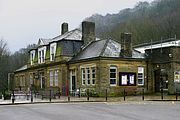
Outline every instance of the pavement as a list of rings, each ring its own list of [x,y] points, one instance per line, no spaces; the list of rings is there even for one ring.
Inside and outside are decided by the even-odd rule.
[[[48,104],[50,103],[42,104],[30,104],[16,105],[0,106],[0,120],[179,120],[180,116],[180,102],[176,102],[172,101],[171,102],[147,101],[143,101],[139,102],[135,101],[126,101],[124,102],[90,102],[92,103],[87,102],[81,103],[83,102],[77,103],[54,103]]]
[[[60,98],[52,99],[51,100],[52,103],[58,103],[75,102],[106,102],[106,98],[104,97],[90,97],[88,101],[87,97],[80,97],[82,98],[76,97],[70,97],[70,99],[69,101],[67,96],[61,96]],[[17,104],[32,104],[30,96],[28,99],[25,97],[22,98],[18,97],[16,98],[14,103]],[[144,98],[145,101],[162,101],[162,100],[161,96],[157,95],[146,95]],[[125,99],[125,101],[143,101],[142,98],[142,96],[126,96]],[[33,97],[33,104],[40,103],[49,103],[50,101],[50,99],[43,99],[43,101],[40,97],[38,98]],[[124,97],[108,97],[107,100],[109,102],[122,102],[124,101]],[[176,101],[176,96],[174,95],[167,95],[163,97],[163,101]],[[0,105],[10,105],[12,104],[12,100],[4,100],[0,99]],[[180,101],[180,97],[178,97],[178,101]]]

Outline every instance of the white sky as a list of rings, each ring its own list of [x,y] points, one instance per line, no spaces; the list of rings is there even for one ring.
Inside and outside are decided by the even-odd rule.
[[[37,43],[39,38],[51,38],[57,36],[60,32],[60,24],[64,22],[69,22],[69,31],[79,26],[84,19],[96,13],[104,15],[108,13],[118,13],[121,9],[134,7],[138,1],[148,1],[150,2],[154,0],[0,0],[0,37],[7,41],[9,47],[12,52],[19,50],[19,49],[27,46],[28,44]]]

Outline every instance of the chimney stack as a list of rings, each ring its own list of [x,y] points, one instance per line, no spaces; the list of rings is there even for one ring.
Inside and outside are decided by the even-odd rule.
[[[67,32],[68,32],[68,23],[62,23],[61,28],[61,35]]]
[[[132,57],[132,34],[130,33],[121,33],[121,41],[122,51],[121,52],[123,53],[121,53],[123,57]]]
[[[82,39],[84,43],[84,45],[86,45],[91,42],[96,40],[95,33],[95,23],[93,22],[84,21],[83,23],[82,21]]]

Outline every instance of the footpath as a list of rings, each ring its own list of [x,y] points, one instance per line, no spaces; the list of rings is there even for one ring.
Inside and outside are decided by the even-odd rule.
[[[143,96],[133,96],[111,97],[81,97],[79,98],[78,96],[74,97],[69,96],[62,96],[59,98],[47,98],[45,99],[33,97],[33,99],[30,98],[32,97],[16,97],[13,104],[12,97],[10,100],[6,100],[0,99],[0,105],[10,105],[27,104],[32,104],[49,103],[64,103],[81,102],[125,102],[123,101],[129,102],[133,101],[137,102],[146,101],[180,101],[180,96],[170,95],[161,96],[159,95],[147,95]]]

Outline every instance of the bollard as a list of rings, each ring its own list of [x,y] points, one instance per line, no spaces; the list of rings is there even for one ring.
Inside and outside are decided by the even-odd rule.
[[[68,98],[68,102],[70,102],[70,92],[69,90]]]
[[[87,101],[89,101],[89,89],[87,89]]]
[[[14,90],[12,92],[13,96],[12,97],[12,104],[14,104],[15,99]]]
[[[29,100],[28,95],[28,93],[26,93],[26,100]]]
[[[176,90],[176,102],[178,100],[178,96],[177,89]]]
[[[142,90],[142,99],[144,102],[144,87]]]
[[[43,100],[44,96],[42,92],[42,95],[41,100]]]
[[[124,101],[125,101],[126,93],[125,88],[124,90],[124,94],[123,92],[124,97]]]
[[[51,90],[49,90],[49,95],[50,93],[49,98],[50,103],[51,101]]]
[[[106,90],[106,103],[107,101],[107,88]]]
[[[80,86],[79,88],[79,99],[81,97]]]
[[[161,100],[163,100],[163,89],[161,87]]]
[[[58,88],[58,96],[60,100],[60,88]]]
[[[33,103],[33,91],[31,89],[31,103]]]

